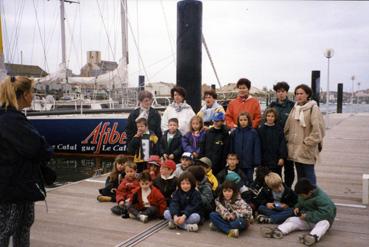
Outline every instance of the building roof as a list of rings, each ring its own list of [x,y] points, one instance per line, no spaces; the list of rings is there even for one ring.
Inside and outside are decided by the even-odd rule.
[[[14,64],[8,63],[4,63],[6,70],[8,75],[13,76],[19,76],[38,77],[43,77],[49,74],[43,70],[38,66],[34,65]]]

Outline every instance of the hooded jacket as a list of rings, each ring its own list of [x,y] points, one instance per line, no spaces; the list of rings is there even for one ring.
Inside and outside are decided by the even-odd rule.
[[[288,118],[289,114],[294,106],[295,103],[287,98],[286,99],[286,100],[282,102],[277,101],[273,101],[268,107],[275,108],[278,113],[278,123],[281,127],[283,129]]]

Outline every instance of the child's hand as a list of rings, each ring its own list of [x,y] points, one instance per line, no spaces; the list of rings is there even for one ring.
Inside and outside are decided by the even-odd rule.
[[[298,216],[300,212],[299,208],[294,208],[294,213],[297,217]]]
[[[168,158],[168,155],[167,154],[163,154],[164,161],[165,160],[169,159]]]
[[[274,209],[275,207],[274,208],[274,203],[267,203],[266,206],[268,209]]]
[[[235,220],[236,218],[237,217],[233,214],[230,214],[229,219],[231,221]]]
[[[183,215],[182,216],[178,218],[178,224],[180,225],[185,223],[186,217],[187,216]]]
[[[124,206],[124,201],[122,201],[124,200],[120,201],[118,205],[122,207]]]
[[[180,218],[176,215],[174,215],[173,220],[175,224],[178,224],[178,219]]]
[[[288,207],[288,205],[284,203],[280,203],[280,207],[284,209],[287,209]]]
[[[116,191],[116,188],[112,188],[111,191],[113,193],[117,192]]]
[[[299,218],[302,220],[305,220],[306,214],[302,213]]]
[[[170,154],[169,157],[169,159],[173,160],[174,159],[174,155],[172,154]]]
[[[284,159],[279,159],[278,162],[278,166],[284,166]]]
[[[138,138],[142,136],[143,134],[144,133],[138,130],[134,137],[137,137]]]
[[[192,154],[194,158],[198,158],[198,156],[199,156],[197,152],[193,152]]]

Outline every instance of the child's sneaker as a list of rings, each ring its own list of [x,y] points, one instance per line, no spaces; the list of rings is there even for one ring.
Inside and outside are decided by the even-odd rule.
[[[299,237],[300,242],[307,246],[311,246],[315,244],[317,242],[318,238],[316,235],[307,234],[303,234],[305,235]]]
[[[111,212],[116,215],[120,215],[119,216],[123,214],[123,208],[117,205],[111,208]]]
[[[169,220],[171,221],[168,221],[168,225],[169,229],[176,229],[176,225],[173,220]]]
[[[218,229],[213,223],[214,222],[210,222],[209,225],[210,230],[215,231],[219,230]]]
[[[228,232],[227,236],[229,237],[238,238],[239,236],[239,230],[237,229],[232,229]]]
[[[186,228],[187,231],[192,232],[197,232],[198,230],[198,225],[196,224],[187,224],[185,228]]]
[[[146,223],[147,223],[149,219],[147,215],[141,214],[140,213],[138,217],[141,222]]]
[[[271,222],[271,218],[261,214],[260,214],[256,217],[256,221],[260,224],[270,224]]]
[[[128,214],[129,216],[129,218],[133,219],[137,219],[137,218],[134,214],[130,213]]]
[[[100,202],[111,202],[112,201],[112,197],[108,196],[99,195],[98,197],[97,195],[97,200]]]
[[[277,228],[275,228],[273,232],[273,238],[280,239],[282,239],[284,236],[285,235],[281,232],[283,231],[281,231]]]

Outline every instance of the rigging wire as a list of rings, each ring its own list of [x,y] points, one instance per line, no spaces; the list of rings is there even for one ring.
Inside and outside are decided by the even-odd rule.
[[[35,1],[33,0],[33,4],[36,20],[39,33],[42,47],[44,59],[44,67],[48,72],[49,70],[48,63],[46,54],[46,50],[44,42],[43,42],[41,30],[39,22],[36,8]]]
[[[3,39],[5,39],[4,46],[4,63],[5,61],[9,61],[9,57],[10,45],[8,32],[7,28],[7,24],[6,19],[8,18],[2,18],[2,21],[4,29],[3,28],[4,32]],[[5,7],[2,0],[0,2],[1,12],[1,16],[5,16],[6,10],[5,12]]]
[[[78,57],[78,51],[76,45],[74,41],[74,37],[76,24],[77,14],[77,9],[75,9],[74,17],[73,22],[73,27],[71,28],[70,18],[66,18],[67,22],[68,29],[70,30],[71,38],[70,42],[71,44],[69,48],[69,56],[67,60],[68,61],[67,64],[69,64],[70,59],[72,55],[72,48],[74,48],[75,52],[75,56],[77,60],[77,63],[81,63],[81,58]]]
[[[12,61],[16,60],[13,58],[15,57],[18,50],[19,33],[20,28],[23,18],[23,12],[25,4],[24,5],[24,0],[20,3],[20,6],[18,12],[17,10],[16,19],[16,25],[14,33],[14,38],[12,44],[13,42],[13,47],[11,50],[11,61]]]
[[[133,41],[135,45],[138,54],[139,60],[139,62],[141,62],[144,72],[144,73],[146,77],[148,82],[150,83],[150,78],[145,66],[143,62],[143,61],[138,45],[137,41],[133,32],[133,29],[130,21],[127,14],[127,11],[124,6],[124,12],[126,13],[128,25],[131,33],[132,35]],[[121,0],[122,4],[123,2],[122,1],[124,0]],[[121,5],[125,6],[124,5],[124,4]]]
[[[152,75],[152,79],[153,78],[161,72],[175,62],[172,60],[170,60],[169,63],[166,64]]]
[[[139,48],[140,46],[140,40],[139,33],[140,35],[139,26],[139,2],[140,1],[136,0],[136,22],[137,42]],[[137,62],[138,68],[138,73],[140,76],[141,72],[141,65],[139,61],[139,56],[137,56],[138,64]]]
[[[205,38],[202,32],[202,42],[204,46],[206,51],[211,64],[213,70],[218,83],[219,88],[221,88],[222,87],[216,70],[214,63],[211,56],[210,52],[206,43]]]
[[[104,29],[105,33],[107,37],[108,42],[110,50],[112,54],[114,62],[116,60],[115,57],[114,51],[113,51],[109,36],[107,30],[104,20],[104,17],[103,17],[101,8],[99,2],[99,0],[96,0],[98,7],[100,16]]]
[[[170,47],[172,53],[173,59],[173,61],[176,61],[176,56],[175,58],[176,53],[174,51],[173,44],[174,42],[170,32],[168,22],[166,13],[163,2],[164,1],[160,0],[161,7],[163,14],[166,28],[169,41]]]

